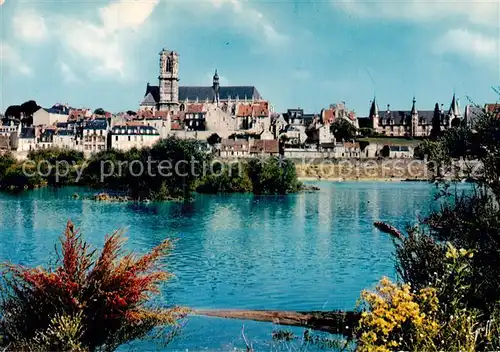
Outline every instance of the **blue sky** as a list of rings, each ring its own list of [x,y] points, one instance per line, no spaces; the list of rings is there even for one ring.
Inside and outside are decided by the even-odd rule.
[[[159,52],[163,47],[179,51],[181,85],[211,85],[212,72],[217,68],[223,85],[254,85],[279,111],[298,106],[310,112],[316,112],[332,103],[344,101],[362,117],[368,114],[370,100],[376,95],[381,110],[389,103],[392,109],[410,109],[413,95],[416,95],[418,109],[433,109],[435,102],[449,104],[455,90],[463,109],[469,95],[476,103],[495,102],[499,99],[490,87],[500,85],[500,1],[457,1],[445,0],[432,2],[420,0],[390,1],[365,0],[327,1],[281,1],[205,0],[191,1],[137,0],[103,1],[0,0],[1,40],[0,56],[1,72],[0,111],[33,98],[42,106],[50,106],[57,102],[68,103],[75,107],[104,108],[111,111],[135,110],[144,94],[146,83],[157,84]]]

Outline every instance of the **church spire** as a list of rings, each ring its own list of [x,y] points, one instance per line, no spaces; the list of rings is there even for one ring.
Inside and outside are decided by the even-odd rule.
[[[378,117],[379,116],[379,112],[378,105],[376,101],[376,98],[375,95],[371,105],[370,112],[370,118]]]
[[[454,92],[453,96],[448,113],[449,116],[456,117],[460,116],[460,112],[458,104],[458,99],[457,101],[456,96]]]
[[[220,92],[219,76],[216,68],[213,78],[213,86],[212,86],[214,94],[214,103],[218,103],[219,101],[219,90]]]
[[[416,106],[416,99],[417,98],[413,97],[413,103],[411,113],[413,115],[418,115],[418,112]]]

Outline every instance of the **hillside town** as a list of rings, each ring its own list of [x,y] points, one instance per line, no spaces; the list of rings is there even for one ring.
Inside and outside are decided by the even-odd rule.
[[[442,131],[464,123],[471,123],[484,109],[470,104],[462,110],[454,93],[447,105],[436,103],[434,109],[422,109],[414,98],[409,100],[409,110],[392,110],[389,104],[381,111],[378,100],[374,96],[364,116],[359,116],[353,111],[348,109],[346,103],[333,104],[316,112],[308,113],[300,108],[291,108],[284,112],[275,111],[271,102],[261,95],[255,86],[221,86],[217,69],[210,86],[179,86],[179,56],[177,52],[164,49],[160,54],[158,86],[147,83],[144,96],[137,110],[120,113],[110,113],[103,109],[74,108],[66,104],[56,104],[51,107],[35,107],[31,113],[9,107],[1,117],[3,124],[0,128],[0,151],[11,151],[17,158],[24,159],[31,150],[54,148],[71,149],[83,152],[86,157],[108,149],[127,151],[133,148],[150,147],[160,139],[174,136],[178,138],[201,140],[211,150],[221,157],[232,158],[282,154],[291,158],[380,158],[383,148],[389,149],[386,157],[403,158],[413,158],[414,147],[407,140],[429,137],[437,124]],[[347,137],[331,128],[337,124],[351,126],[355,134]],[[486,104],[485,110],[499,112],[499,104]],[[372,139],[364,144],[359,137],[368,135],[387,138]]]

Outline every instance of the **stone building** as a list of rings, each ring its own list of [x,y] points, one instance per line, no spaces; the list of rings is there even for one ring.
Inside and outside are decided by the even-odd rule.
[[[107,144],[108,124],[105,119],[97,119],[86,122],[83,128],[83,151],[86,158],[92,154],[97,153],[103,151],[107,149]]]
[[[172,130],[180,129],[190,131],[233,131],[243,129],[269,129],[272,109],[268,102],[264,100],[255,86],[221,86],[217,69],[213,77],[212,86],[179,86],[179,56],[176,52],[163,49],[160,54],[159,86],[147,84],[145,96],[139,107],[139,114],[147,111],[154,114],[158,111],[171,113]]]
[[[135,147],[136,148],[152,147],[160,138],[160,134],[154,127],[136,123],[130,122],[126,124],[113,126],[110,132],[110,140],[111,148],[116,150],[127,151]]]
[[[33,114],[33,126],[42,126],[53,125],[59,122],[68,122],[69,112],[67,109],[60,109],[55,107],[49,108],[51,109],[41,108]]]
[[[362,118],[358,118],[358,127],[372,128],[376,132],[382,135],[400,137],[423,137],[430,136],[433,126],[433,121],[439,119],[440,130],[445,130],[453,126],[459,125],[462,120],[458,99],[453,95],[449,110],[445,112],[442,105],[436,104],[435,110],[421,110],[417,109],[416,100],[414,97],[411,110],[407,111],[403,110],[391,110],[388,104],[386,111],[380,112],[376,99],[371,102],[369,117]]]

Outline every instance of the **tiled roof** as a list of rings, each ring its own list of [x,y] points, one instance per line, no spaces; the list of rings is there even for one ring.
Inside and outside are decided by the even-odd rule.
[[[204,111],[204,105],[202,104],[188,104],[187,108],[186,113],[203,113]]]
[[[253,106],[253,108],[254,116],[259,117],[265,117],[269,116],[269,110],[268,103],[266,102],[261,102]]]
[[[253,145],[250,148],[251,153],[275,153],[273,154],[279,153],[279,144],[278,140],[255,140]]]
[[[167,111],[156,111],[155,114],[155,118],[162,119],[166,119],[168,116],[169,112]]]
[[[107,124],[105,120],[96,119],[94,120],[88,121],[85,125],[84,129],[91,129],[96,130],[107,129]]]
[[[323,112],[323,122],[324,124],[328,123],[332,123],[335,119],[335,110],[331,109],[325,109]]]
[[[154,116],[153,112],[149,110],[144,110],[146,111],[142,111],[137,114],[137,118],[152,118]]]
[[[360,148],[360,147],[359,143],[355,142],[356,143],[346,142],[344,144],[345,149],[346,148]]]
[[[379,113],[379,123],[383,125],[390,123],[391,119],[394,121],[394,125],[410,124],[412,115],[411,116],[411,111],[390,111],[388,112],[387,111]],[[432,120],[434,115],[434,110],[424,110],[422,111],[418,111],[419,119],[419,124],[421,120],[425,124],[432,124]]]
[[[245,99],[245,97],[250,100],[261,100],[262,98],[257,89],[253,86],[229,86],[227,87],[220,87],[219,94],[219,100],[226,100],[230,97],[234,101],[237,97],[241,100]],[[213,101],[215,96],[212,86],[181,86],[179,89],[179,101],[207,101],[205,100]],[[150,93],[155,102],[159,102],[159,87],[148,85],[146,90],[145,97]]]
[[[241,140],[223,139],[221,143],[221,146],[222,150],[243,151],[247,151],[248,149],[249,142],[245,140]]]
[[[141,105],[155,105],[157,102],[154,97],[152,93],[150,91],[146,96],[141,103]]]
[[[246,105],[242,104],[238,106],[237,116],[240,117],[251,117],[252,115],[253,110],[251,105]]]
[[[176,131],[182,130],[183,130],[183,129],[179,123],[174,121],[173,123],[172,121],[171,128],[173,130],[178,130]]]
[[[113,127],[111,131],[113,135],[159,135],[158,131],[153,127],[152,126],[138,125],[133,125],[127,124],[125,125],[117,125]]]

